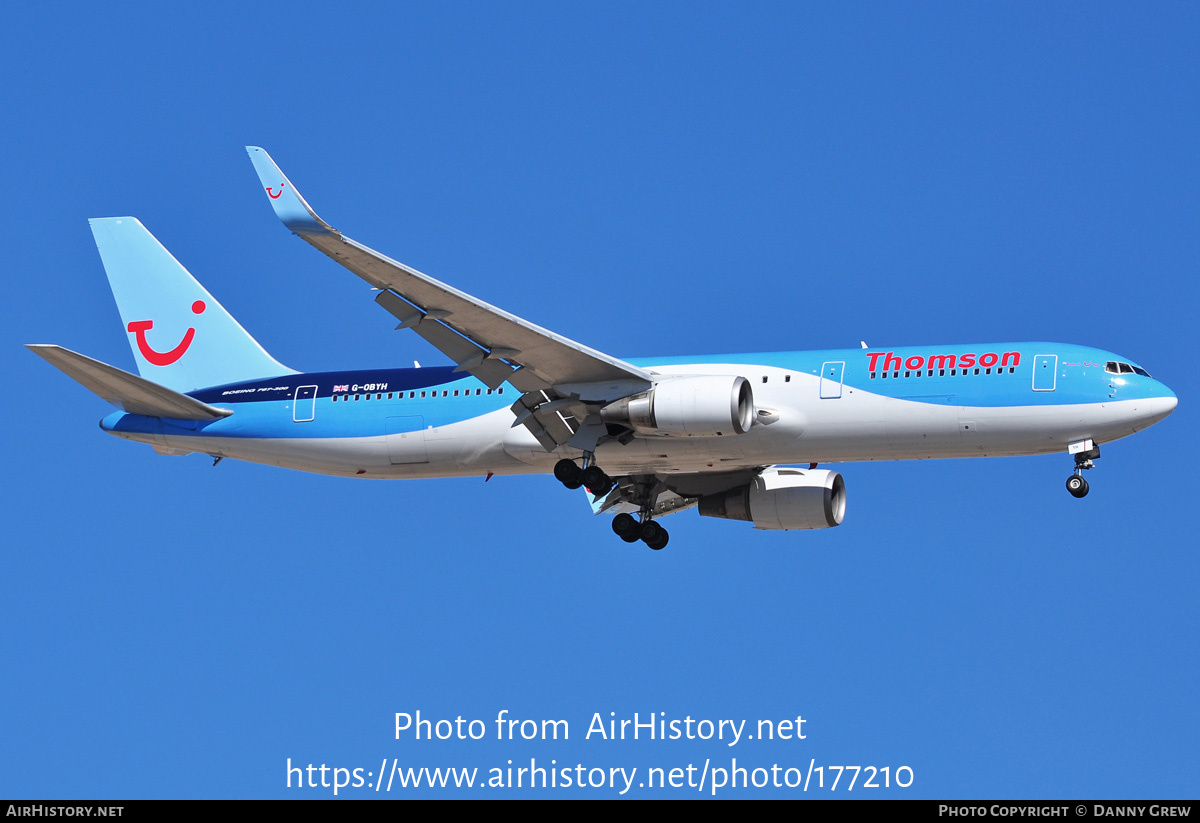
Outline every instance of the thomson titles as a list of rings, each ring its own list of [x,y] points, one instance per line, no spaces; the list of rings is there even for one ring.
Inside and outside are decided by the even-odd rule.
[[[964,369],[976,367],[990,368],[998,365],[1002,368],[1019,366],[1021,359],[1020,352],[1011,351],[1000,354],[995,352],[951,354],[937,354],[926,357],[921,355],[913,355],[903,358],[891,351],[886,352],[868,352],[868,372],[876,372],[882,365],[882,371],[897,371],[902,369],[915,371],[923,369],[934,370],[960,368]]]

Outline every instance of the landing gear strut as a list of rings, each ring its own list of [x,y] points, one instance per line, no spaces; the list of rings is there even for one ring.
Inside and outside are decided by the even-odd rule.
[[[1100,450],[1090,439],[1069,446],[1069,452],[1074,455],[1075,464],[1074,473],[1066,480],[1066,488],[1071,495],[1077,498],[1084,498],[1089,493],[1089,485],[1082,475],[1083,471],[1094,468],[1093,460],[1100,457]]]

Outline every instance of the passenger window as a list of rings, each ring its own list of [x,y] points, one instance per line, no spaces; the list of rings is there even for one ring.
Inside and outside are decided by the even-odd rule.
[[[791,378],[791,377],[790,373],[789,375],[785,375],[785,383],[790,382]]]

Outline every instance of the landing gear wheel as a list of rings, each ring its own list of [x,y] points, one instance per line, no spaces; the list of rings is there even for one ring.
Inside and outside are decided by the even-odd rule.
[[[622,540],[628,543],[636,542],[641,538],[640,525],[634,517],[627,513],[622,513],[615,516],[612,522],[612,529]]]
[[[601,469],[597,466],[593,464],[582,470],[581,476],[583,485],[595,496],[607,494],[615,485],[612,479]]]
[[[1086,480],[1080,475],[1072,475],[1066,482],[1066,487],[1070,494],[1077,498],[1083,498],[1089,493],[1089,486]]]
[[[567,459],[562,459],[555,464],[554,471],[554,476],[567,488],[572,490],[580,488],[583,484],[583,472],[574,461]]]
[[[660,550],[666,546],[669,540],[668,532],[661,526],[653,521],[648,521],[641,524],[640,531],[640,539],[647,544],[647,546],[653,550]]]

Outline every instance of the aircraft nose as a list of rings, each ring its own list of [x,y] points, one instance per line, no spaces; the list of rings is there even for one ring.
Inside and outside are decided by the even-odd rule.
[[[1164,410],[1165,410],[1164,416],[1171,413],[1177,406],[1178,401],[1176,395],[1168,389],[1167,394],[1162,398]]]
[[[1161,421],[1171,414],[1177,406],[1178,402],[1176,395],[1169,389],[1163,386],[1164,394],[1145,400],[1140,404],[1145,414],[1148,425]]]

